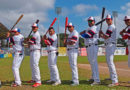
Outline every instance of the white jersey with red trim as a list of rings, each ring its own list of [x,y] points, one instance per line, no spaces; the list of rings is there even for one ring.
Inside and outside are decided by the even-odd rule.
[[[56,50],[57,50],[57,35],[55,34],[54,33],[51,37],[49,34],[48,38],[47,43],[48,41],[47,50],[53,50],[51,51]]]
[[[13,51],[15,52],[19,51],[23,51],[24,49],[23,45],[24,37],[22,34],[18,34],[20,35],[16,35],[12,37],[11,37],[9,41],[12,43],[13,43]]]
[[[70,33],[67,39],[67,43],[68,42],[72,41],[76,43],[72,45],[67,45],[67,48],[78,48],[79,46],[79,35],[77,31],[75,29],[74,31]]]
[[[38,31],[34,33],[33,33],[32,37],[29,41],[30,45],[30,50],[36,50],[41,49],[41,43],[40,45],[41,39],[39,32]]]
[[[97,26],[94,25],[94,26],[89,27],[86,31],[85,33],[89,35],[91,37],[89,38],[84,38],[84,41],[86,46],[92,44],[98,44],[98,37],[99,29],[98,31]]]
[[[116,29],[114,24],[110,25],[109,25],[107,29],[106,34],[109,38],[105,40],[105,43],[112,43],[112,42],[116,43]]]

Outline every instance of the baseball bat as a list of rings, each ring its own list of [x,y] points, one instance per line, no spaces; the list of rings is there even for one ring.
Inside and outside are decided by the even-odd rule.
[[[100,21],[95,24],[96,26],[100,24],[106,20],[104,19]]]
[[[14,24],[10,30],[12,30],[18,23],[22,18],[24,15],[22,14],[17,20],[15,24]]]
[[[126,30],[130,25],[126,26],[124,29],[126,33]]]
[[[129,24],[128,26],[126,26],[121,32],[120,30],[120,35],[123,36],[123,33],[128,31],[125,30],[130,26]]]
[[[103,20],[105,12],[105,8],[103,6],[102,13],[101,20]],[[101,31],[102,27],[103,21],[102,23],[101,21],[100,29]]]
[[[13,29],[23,17],[25,15],[22,14],[17,20],[10,30],[9,31],[8,33],[7,31],[7,37],[11,36],[10,35],[10,31],[13,30]],[[7,41],[8,47],[9,50],[9,41]]]
[[[57,19],[58,18],[54,18],[53,22],[51,24],[45,34],[46,36],[47,32],[48,34],[49,28],[53,26]]]
[[[125,30],[130,26],[130,25],[129,25],[125,27]]]
[[[50,27],[52,27],[56,21],[57,19],[56,17],[51,24]]]
[[[68,22],[68,17],[66,17],[65,24],[65,40],[66,38],[66,33]]]
[[[37,19],[35,23],[38,24],[39,23],[39,19]],[[32,32],[32,29],[28,36],[28,38],[29,38]]]
[[[105,8],[103,6],[102,13],[101,20],[103,20],[105,12]],[[103,22],[101,22],[100,28],[100,32],[102,30],[102,26]],[[99,33],[99,37],[100,39],[100,35]]]

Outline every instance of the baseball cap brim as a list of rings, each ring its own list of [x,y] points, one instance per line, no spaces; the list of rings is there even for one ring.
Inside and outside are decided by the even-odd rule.
[[[106,18],[106,20],[109,19],[113,19],[111,18]]]
[[[31,27],[36,27],[39,28],[37,26],[33,26]]]
[[[130,19],[125,19],[124,21],[130,20]]]
[[[67,25],[67,27],[74,27],[74,25]]]

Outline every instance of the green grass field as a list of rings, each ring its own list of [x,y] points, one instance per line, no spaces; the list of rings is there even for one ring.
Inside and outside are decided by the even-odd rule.
[[[21,79],[23,83],[21,84],[24,84],[20,87],[14,87],[16,88],[10,87],[10,86],[13,80],[14,81],[12,70],[12,62],[13,58],[10,58],[0,59],[0,79],[2,82],[2,88],[1,86],[0,90],[130,90],[128,89],[130,88],[121,86],[109,88],[106,86],[111,82],[106,82],[102,79],[109,77],[109,75],[105,75],[105,76],[101,74],[100,76],[101,80],[101,81],[103,85],[95,86],[92,87],[86,80],[90,78],[91,74],[91,71],[84,69],[79,69],[79,75],[80,85],[78,86],[70,86],[71,74],[71,70],[68,61],[68,57],[58,57],[58,66],[60,74],[61,80],[62,80],[62,84],[58,86],[51,86],[51,85],[46,83],[46,80],[48,80],[50,76],[49,73],[47,61],[47,57],[41,57],[39,65],[40,67],[42,83],[42,86],[41,86],[37,88],[32,88],[31,85],[33,84],[27,84],[26,81],[31,80],[31,74],[29,57],[27,56],[26,56],[23,61],[20,69]],[[128,56],[115,56],[115,62],[120,61],[127,61]],[[86,57],[83,57],[79,56],[78,59],[78,63],[84,63],[82,64],[88,63],[88,61]],[[99,56],[98,58],[98,62],[105,62],[105,57],[103,56]],[[125,80],[127,79],[120,78],[120,80]],[[130,79],[130,78],[128,79],[129,81]]]

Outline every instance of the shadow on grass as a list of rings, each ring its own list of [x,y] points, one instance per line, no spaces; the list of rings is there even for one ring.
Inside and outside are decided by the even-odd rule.
[[[119,86],[124,87],[129,87],[130,89],[130,82],[119,82]],[[101,80],[101,85],[106,86],[111,83],[113,82],[110,80]],[[79,80],[80,85],[89,85],[93,82],[90,82],[86,80]],[[11,84],[15,81],[2,81],[2,86],[11,86]],[[70,85],[73,83],[69,80],[62,80],[61,82],[63,83],[60,85]],[[32,83],[27,83],[27,81],[22,81],[22,85],[29,85],[29,86],[34,84]],[[44,85],[51,85],[51,83],[47,83],[47,80],[43,80],[42,83]]]
[[[10,81],[6,80],[8,81],[2,81],[1,85],[2,83],[2,86],[11,86],[11,84],[15,81]],[[22,81],[22,85],[33,85],[33,83],[27,83],[27,81]]]
[[[11,86],[11,84],[15,81],[11,81],[5,80],[7,81],[3,81],[1,82],[2,86]]]
[[[119,81],[119,86],[124,87],[130,87],[130,82],[123,82]],[[101,80],[101,85],[108,86],[108,84],[111,84],[113,82],[110,80]]]

